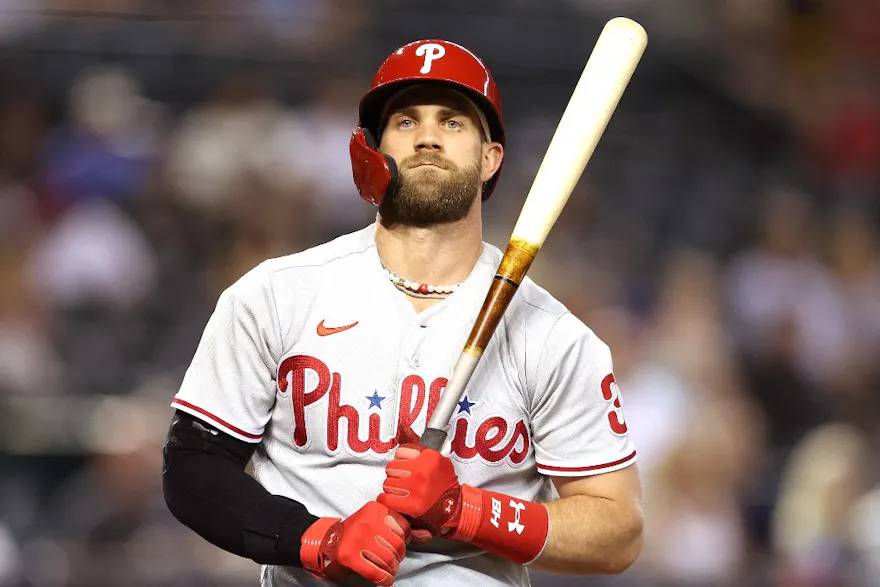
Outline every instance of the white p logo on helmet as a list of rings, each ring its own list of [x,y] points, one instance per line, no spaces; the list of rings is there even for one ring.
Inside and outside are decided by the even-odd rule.
[[[445,54],[445,48],[441,45],[433,43],[426,43],[418,47],[415,52],[416,56],[420,57],[424,57],[424,64],[420,70],[420,73],[427,74],[431,71],[432,63],[435,60],[442,58]]]

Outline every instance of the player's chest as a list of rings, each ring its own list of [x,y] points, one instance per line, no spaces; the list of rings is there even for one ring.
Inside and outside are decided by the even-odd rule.
[[[303,360],[294,357],[311,357],[310,363],[316,366],[311,377],[319,377],[327,372],[331,377],[340,379],[343,394],[366,387],[386,392],[409,375],[417,375],[430,380],[449,374],[469,332],[466,318],[456,314],[452,308],[431,308],[418,314],[402,300],[367,297],[362,298],[321,296],[309,309],[306,315],[298,320],[297,336],[287,346],[284,359],[299,365]],[[288,369],[282,361],[279,377]]]
[[[436,311],[432,312],[387,315],[380,306],[372,311],[328,310],[313,312],[297,340],[286,353],[278,368],[279,397],[278,408],[290,413],[286,419],[293,428],[293,446],[297,451],[332,456],[370,455],[380,457],[389,454],[399,443],[415,441],[425,428],[469,333],[470,325],[459,317]],[[517,384],[516,366],[499,358],[497,352],[487,353],[453,416],[450,431],[453,455],[463,460],[481,459],[494,464],[507,459],[516,465],[522,463],[529,450],[527,411]]]
[[[370,311],[326,312],[331,318],[323,318],[324,312],[314,313],[298,338],[285,355],[278,368],[279,387],[290,397],[285,399],[295,410],[294,416],[300,425],[320,423],[325,415],[329,425],[328,436],[336,439],[337,421],[342,417],[342,427],[366,427],[374,437],[369,446],[382,452],[377,436],[410,438],[413,434],[412,429],[421,416],[431,412],[446,384],[467,333],[459,333],[452,321],[439,316],[432,320],[427,316],[389,314],[374,308]]]

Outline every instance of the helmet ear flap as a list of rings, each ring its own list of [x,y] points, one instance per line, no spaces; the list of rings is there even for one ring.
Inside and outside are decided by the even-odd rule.
[[[362,198],[367,201],[377,206],[381,204],[387,194],[391,193],[396,187],[398,179],[398,166],[393,158],[378,151],[378,144],[372,133],[367,128],[359,127],[354,130],[350,142],[350,151],[354,182]]]
[[[363,133],[366,145],[373,150],[378,151],[379,149],[378,145],[379,145],[378,141],[370,129],[361,127],[361,132]]]
[[[388,165],[388,169],[390,174],[390,179],[384,195],[386,195],[396,189],[398,178],[398,167],[396,161],[389,155],[379,152],[379,142],[373,134],[371,130],[364,128],[362,130],[367,145],[376,152],[382,155]]]

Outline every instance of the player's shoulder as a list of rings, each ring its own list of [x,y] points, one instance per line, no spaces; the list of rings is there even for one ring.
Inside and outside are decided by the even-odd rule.
[[[559,300],[543,287],[538,284],[531,278],[526,276],[520,284],[519,291],[520,298],[523,305],[523,310],[538,316],[543,316],[548,320],[554,321],[566,314],[570,313],[568,308]]]
[[[520,310],[528,315],[531,322],[543,324],[553,335],[557,339],[581,339],[600,346],[604,344],[590,327],[570,310],[566,305],[526,275],[520,286],[521,302]]]
[[[604,353],[608,352],[607,345],[586,323],[577,316],[561,301],[530,277],[526,276],[523,280],[505,318],[508,328],[514,331],[529,331],[529,340],[542,341],[561,352],[574,347],[586,347],[595,352]],[[501,254],[499,249],[497,256],[500,264]]]
[[[273,290],[277,287],[285,288],[290,282],[290,278],[297,280],[296,269],[319,269],[332,266],[335,261],[346,259],[363,252],[374,246],[373,226],[341,236],[322,244],[291,254],[267,259],[254,266],[223,291],[222,297],[247,300],[264,295],[271,297]]]
[[[517,316],[527,319],[530,323],[543,322],[551,324],[569,312],[568,308],[548,291],[533,280],[529,276],[525,276],[521,283],[506,316]],[[502,260],[503,254],[499,248],[489,242],[484,242],[484,252],[479,261],[492,266],[492,271],[496,270]]]
[[[326,242],[295,253],[266,260],[261,264],[265,270],[270,275],[298,269],[327,267],[336,263],[366,252],[375,246],[374,225],[370,225],[360,230],[343,235]]]

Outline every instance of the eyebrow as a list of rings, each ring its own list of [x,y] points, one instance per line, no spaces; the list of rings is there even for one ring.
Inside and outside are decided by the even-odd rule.
[[[466,115],[465,111],[459,108],[445,106],[441,108],[439,112],[440,117],[462,116]],[[416,106],[406,106],[404,107],[398,108],[392,111],[391,115],[413,115],[416,108]]]

